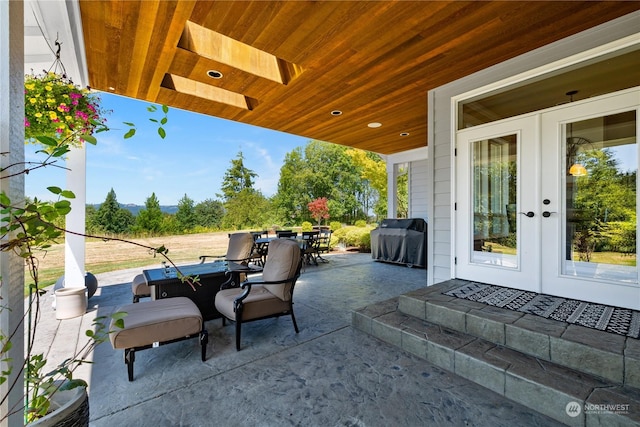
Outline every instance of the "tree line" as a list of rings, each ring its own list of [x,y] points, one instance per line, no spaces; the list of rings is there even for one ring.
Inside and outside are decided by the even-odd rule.
[[[249,229],[267,229],[276,226],[288,227],[300,225],[306,221],[316,224],[308,204],[319,198],[326,198],[330,221],[352,224],[356,221],[377,220],[386,216],[387,180],[385,162],[378,154],[319,141],[310,141],[303,147],[297,147],[286,155],[280,174],[277,193],[271,197],[266,197],[254,185],[258,174],[247,166],[241,151],[232,159],[221,184],[221,194],[197,203],[186,194],[180,199],[175,215],[161,212],[160,202],[154,192],[147,198],[143,209],[136,215],[119,204],[114,190],[109,191],[104,202],[99,207],[87,206],[86,223],[87,232],[91,234],[103,233],[145,235],[178,234],[207,231]]]

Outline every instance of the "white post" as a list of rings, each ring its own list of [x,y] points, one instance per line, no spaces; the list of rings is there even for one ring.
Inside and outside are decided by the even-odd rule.
[[[4,168],[15,164],[19,165],[2,172],[2,176],[24,169],[24,91],[24,5],[22,1],[0,0],[0,154],[0,167]],[[12,252],[0,252],[0,298],[0,333],[6,337],[13,334],[11,351],[1,356],[11,358],[13,369],[6,382],[0,385],[0,397],[4,399],[0,407],[0,426],[4,427],[8,426],[23,425],[23,373],[21,368],[24,357],[24,261]],[[24,198],[24,174],[6,179],[0,179],[0,190],[9,196],[13,203],[21,203]],[[4,370],[8,367],[5,362],[0,362],[0,369]]]
[[[66,167],[68,168],[66,182],[66,187],[75,194],[75,198],[71,200],[71,211],[66,217],[66,228],[69,232],[65,234],[65,288],[77,287],[85,287],[85,237],[74,234],[75,233],[85,234],[85,228],[86,182],[86,150],[84,145],[81,147],[72,147],[70,152],[67,154]]]
[[[396,169],[395,164],[388,156],[386,160],[387,178],[387,218],[397,218],[397,167]]]

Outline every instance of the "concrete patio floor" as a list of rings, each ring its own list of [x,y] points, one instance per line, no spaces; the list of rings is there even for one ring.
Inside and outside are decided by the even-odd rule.
[[[560,424],[484,388],[356,330],[351,327],[352,310],[424,287],[426,283],[426,270],[372,261],[369,254],[337,253],[328,255],[329,263],[306,267],[296,286],[293,304],[301,333],[295,334],[290,318],[269,319],[243,325],[242,351],[235,351],[234,324],[223,327],[220,318],[207,322],[209,341],[206,363],[200,360],[200,347],[195,339],[137,352],[133,382],[128,381],[122,350],[113,350],[108,342],[97,347],[92,364],[82,366],[75,376],[88,380],[92,426],[315,426],[549,426]],[[131,281],[141,268],[97,275],[100,289],[89,301],[90,311],[80,318],[58,321],[51,307],[51,295],[44,296],[42,320],[38,332],[38,348],[47,353],[49,361],[59,361],[69,356],[71,348],[84,340],[84,332],[95,317],[110,314],[116,306],[131,302]]]

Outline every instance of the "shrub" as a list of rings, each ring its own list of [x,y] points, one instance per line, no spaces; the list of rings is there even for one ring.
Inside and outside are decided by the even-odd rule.
[[[361,228],[363,228],[367,226],[367,224],[365,220],[358,220],[355,222],[355,226]]]
[[[357,247],[362,252],[369,252],[371,249],[370,234],[371,228],[366,226],[365,227],[347,226],[346,227],[342,227],[334,232],[332,236],[332,245],[343,244],[348,247]]]
[[[342,224],[338,221],[333,221],[331,222],[330,223],[330,229],[334,231],[338,230],[338,229],[342,228]]]
[[[305,221],[304,221],[301,226],[301,229],[303,232],[308,231],[312,231],[313,229],[313,225],[311,222]]]

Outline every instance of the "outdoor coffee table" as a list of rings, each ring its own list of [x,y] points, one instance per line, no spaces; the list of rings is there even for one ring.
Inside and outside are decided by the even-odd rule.
[[[231,262],[222,261],[178,266],[181,273],[186,276],[198,277],[199,281],[194,284],[195,290],[187,283],[181,281],[174,267],[159,268],[142,270],[151,291],[152,300],[175,297],[186,297],[190,299],[197,305],[201,312],[204,320],[216,319],[221,317],[220,313],[215,309],[215,297],[222,284],[228,281],[230,286],[239,286],[241,273],[249,273],[257,270]]]

